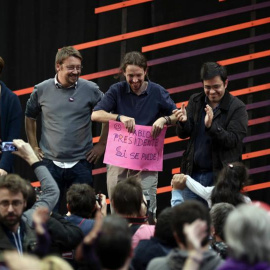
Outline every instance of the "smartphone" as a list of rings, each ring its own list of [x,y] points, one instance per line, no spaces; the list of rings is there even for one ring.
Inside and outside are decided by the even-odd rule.
[[[18,150],[14,144],[12,143],[14,142],[2,142],[2,146],[1,147],[2,151],[12,151],[10,152],[16,151]]]

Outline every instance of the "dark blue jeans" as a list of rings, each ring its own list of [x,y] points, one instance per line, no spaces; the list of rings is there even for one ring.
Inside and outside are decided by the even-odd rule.
[[[62,168],[59,167],[54,164],[52,160],[47,159],[43,159],[43,162],[50,172],[58,185],[60,192],[60,194],[58,202],[55,207],[54,212],[58,212],[60,203],[64,198],[65,193],[64,193],[72,184],[79,183],[85,183],[90,185],[93,186],[92,169],[92,164],[87,161],[86,159],[82,160],[79,161],[76,165],[71,168],[66,169]]]
[[[206,187],[209,186],[213,186],[213,172],[196,172],[192,173],[191,177],[202,185]],[[182,193],[184,200],[188,200],[193,199],[198,200],[202,202],[207,206],[208,206],[207,202],[202,198],[196,194],[192,192],[189,188],[186,187],[182,192]]]

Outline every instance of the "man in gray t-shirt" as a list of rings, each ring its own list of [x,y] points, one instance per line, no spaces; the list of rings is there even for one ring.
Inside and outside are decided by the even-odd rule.
[[[100,142],[93,147],[92,138],[92,125],[91,118],[92,110],[97,103],[101,100],[103,94],[95,83],[79,78],[82,68],[82,57],[79,51],[71,47],[64,47],[56,53],[55,65],[56,73],[55,77],[44,81],[35,86],[34,90],[29,99],[26,106],[25,119],[26,134],[29,142],[39,159],[43,161],[56,181],[60,190],[60,201],[63,197],[63,191],[74,183],[86,183],[92,185],[92,163],[96,163],[105,150],[106,138],[106,132],[102,132]],[[40,143],[38,144],[36,134],[36,120],[40,113],[42,126]]]

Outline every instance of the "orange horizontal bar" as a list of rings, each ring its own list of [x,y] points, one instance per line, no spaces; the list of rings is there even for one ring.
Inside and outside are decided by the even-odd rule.
[[[171,40],[146,46],[142,47],[142,52],[147,52],[155,50],[185,43],[190,42],[196,40],[202,39],[219,35],[231,32],[248,28],[270,23],[270,17],[260,19],[235,25],[230,26],[209,31],[184,37]]]
[[[248,120],[248,126],[250,126],[263,123],[270,122],[270,116],[266,116],[264,117],[253,119]],[[180,141],[188,140],[189,138],[182,139],[177,136],[172,136],[174,137],[168,137],[164,139],[164,144],[168,144],[173,143]],[[97,136],[99,137],[93,137],[93,143],[95,143],[99,142],[99,138],[101,137]]]
[[[252,119],[248,121],[248,126],[250,126],[263,123],[268,122],[270,122],[270,116],[265,116],[267,117],[256,118],[258,119]]]
[[[230,91],[230,95],[231,94],[234,96],[240,96],[242,95],[249,94],[261,91],[268,90],[270,89],[270,83],[265,84],[246,88],[238,90],[232,91]]]
[[[243,190],[245,192],[257,190],[261,189],[268,188],[270,187],[270,182],[264,182],[266,183],[262,183],[248,186],[244,187]]]
[[[248,126],[250,126],[262,123],[269,122],[270,122],[270,116],[265,116],[267,117],[256,118],[258,119],[252,119],[248,121]],[[188,140],[189,138],[182,139],[177,136],[172,136],[174,137],[168,137],[164,139],[164,144],[168,144],[173,143],[180,141]],[[98,136],[93,138],[93,143],[95,143],[99,142],[100,137]]]
[[[270,182],[267,182],[259,184],[251,185],[244,187],[242,191],[245,192],[247,192],[257,190],[268,188],[270,187]],[[163,194],[161,193],[171,192],[172,189],[171,186],[166,186],[164,187],[158,188],[157,190],[157,194]]]
[[[171,23],[167,24],[153,27],[135,31],[129,33],[123,34],[118,35],[110,37],[92,41],[75,45],[72,46],[77,50],[81,50],[89,48],[107,44],[137,37],[149,34],[157,33],[158,32],[172,29],[180,27],[184,25],[183,21],[177,21],[179,22]]]
[[[259,184],[251,185],[244,187],[242,191],[245,192],[247,192],[257,190],[268,188],[270,187],[270,182],[267,182]],[[172,189],[171,186],[164,186],[166,187],[161,187],[157,189],[157,194],[163,194],[161,193],[171,192]],[[33,182],[30,184],[34,187],[38,187],[40,186],[40,182],[39,181],[37,182]],[[107,204],[110,204],[110,200],[108,199],[106,199]]]
[[[179,174],[181,171],[180,167],[176,168],[173,168],[172,171],[172,175],[177,174]]]
[[[101,13],[113,10],[124,8],[126,7],[135,5],[152,1],[154,0],[128,0],[130,1],[120,2],[122,3],[117,3],[101,7],[97,8],[95,8],[95,14]]]
[[[172,188],[171,186],[167,186],[163,187],[157,188],[157,194],[166,193],[167,192],[171,192]]]
[[[101,167],[103,168],[99,168],[92,170],[92,174],[95,175],[105,173],[107,172],[107,168],[105,167]]]
[[[266,149],[264,150],[253,152],[252,152],[245,154],[242,155],[242,159],[244,160],[253,158],[261,156],[268,155],[270,154],[270,149]],[[172,170],[172,174],[180,173],[180,167],[176,168],[173,168]]]
[[[12,91],[18,96],[27,94],[32,93],[32,92],[34,88],[35,87],[28,87],[30,88],[26,88],[18,90]]]
[[[237,63],[247,61],[253,60],[259,58],[265,57],[270,55],[270,50],[265,50],[267,51],[263,51],[255,53],[245,55],[229,59],[225,60],[218,61],[219,64],[225,66],[226,66]]]
[[[177,136],[172,136],[174,137],[169,137],[164,139],[164,144],[168,144],[180,141],[183,141],[189,139],[189,138],[182,139]]]
[[[270,153],[270,149],[264,149],[266,150],[262,150],[248,153],[242,155],[242,159],[244,160],[253,158],[262,156],[269,155]]]

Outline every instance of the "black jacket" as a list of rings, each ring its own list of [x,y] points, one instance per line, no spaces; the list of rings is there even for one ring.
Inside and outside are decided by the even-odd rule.
[[[248,118],[245,105],[242,101],[232,95],[227,91],[226,91],[217,110],[214,115],[212,126],[208,129],[205,130],[210,136],[212,140],[212,151],[213,173],[218,172],[226,164],[237,161],[241,161],[242,151],[242,141],[247,132]],[[178,122],[176,130],[178,136],[183,139],[184,138],[190,137],[186,150],[183,155],[181,163],[181,171],[182,173],[191,175],[193,171],[194,150],[195,140],[198,132],[202,111],[205,106],[205,95],[203,91],[202,93],[191,95],[187,108],[187,122],[182,123]]]

